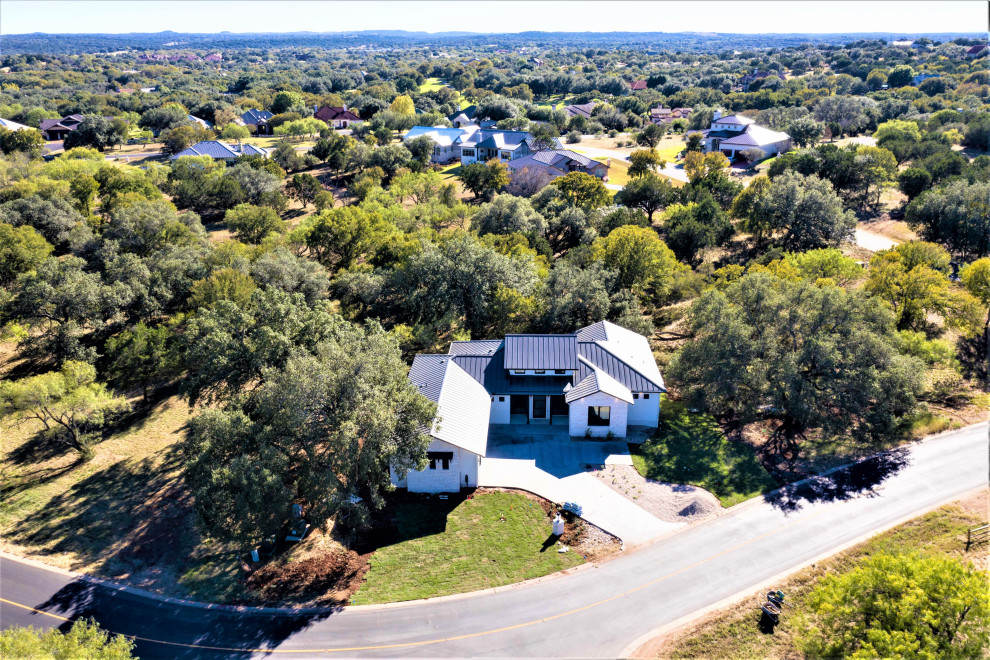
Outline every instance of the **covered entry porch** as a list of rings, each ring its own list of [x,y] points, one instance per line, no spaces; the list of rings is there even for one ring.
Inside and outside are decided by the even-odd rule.
[[[567,426],[569,418],[569,407],[563,394],[515,394],[509,396],[509,424],[556,425]]]

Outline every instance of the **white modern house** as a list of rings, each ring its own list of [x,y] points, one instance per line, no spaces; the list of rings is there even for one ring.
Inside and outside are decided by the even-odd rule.
[[[446,163],[458,160],[464,165],[496,159],[506,163],[535,153],[539,150],[533,135],[525,131],[515,131],[482,128],[476,125],[468,125],[457,128],[414,126],[402,139],[406,141],[424,135],[429,136],[435,144],[432,162]],[[558,139],[550,148],[559,150],[563,148]]]
[[[720,111],[715,111],[710,129],[703,131],[706,152],[720,151],[728,157],[730,161],[735,160],[742,151],[755,148],[764,152],[765,158],[785,152],[791,148],[791,137],[786,133],[775,131],[756,125],[752,119],[739,115],[733,115],[722,117]]]
[[[478,471],[485,458],[490,425],[554,425],[566,428],[571,437],[626,437],[631,426],[658,428],[661,393],[667,391],[646,337],[603,320],[571,334],[555,335],[523,334],[509,335],[502,339],[452,342],[447,354],[422,354],[415,356],[408,378],[426,396],[437,403],[438,413],[430,431],[429,466],[421,471],[412,471],[402,478],[392,471],[393,485],[414,492],[451,492],[477,485]]]

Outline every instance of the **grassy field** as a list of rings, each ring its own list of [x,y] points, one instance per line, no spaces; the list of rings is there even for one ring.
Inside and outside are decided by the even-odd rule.
[[[0,535],[4,549],[23,556],[31,556],[57,566],[117,579],[159,590],[171,591],[186,559],[202,542],[193,525],[191,503],[177,476],[177,458],[172,446],[181,436],[190,413],[187,403],[174,396],[146,406],[134,400],[135,411],[124,417],[104,439],[93,446],[93,458],[83,463],[75,452],[52,446],[41,438],[39,424],[14,424],[10,418],[0,418],[0,435],[3,439],[0,461]]]
[[[629,163],[618,159],[611,159],[608,175],[608,183],[626,186],[631,178],[628,175]]]
[[[559,554],[554,546],[543,547],[550,533],[548,518],[538,503],[516,493],[491,492],[458,502],[435,499],[410,500],[397,505],[399,541],[374,552],[365,583],[352,599],[355,604],[383,603],[439,596],[495,587],[549,574],[583,563],[581,556],[573,552]]]
[[[424,93],[437,90],[444,86],[445,86],[438,78],[432,77],[426,79],[424,83],[419,87],[419,93]]]
[[[803,657],[795,642],[799,632],[794,616],[786,613],[801,611],[806,599],[821,577],[827,574],[840,574],[851,570],[862,560],[879,552],[896,553],[916,551],[971,560],[981,569],[987,570],[986,546],[966,552],[964,540],[967,528],[987,523],[987,490],[977,494],[914,519],[831,558],[798,572],[780,584],[766,586],[782,589],[790,605],[773,634],[764,634],[758,628],[759,612],[754,604],[756,593],[733,606],[699,621],[663,640],[654,640],[635,653],[634,657],[738,659]]]
[[[665,398],[661,404],[660,427],[655,437],[642,445],[631,445],[634,465],[643,476],[660,481],[694,485],[704,488],[717,496],[724,507],[729,507],[773,489],[778,485],[758,461],[751,447],[745,444],[729,441],[711,416],[703,413],[690,413],[682,403],[671,401]]]

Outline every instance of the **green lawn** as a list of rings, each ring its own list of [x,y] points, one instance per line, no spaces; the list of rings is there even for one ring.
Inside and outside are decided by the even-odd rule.
[[[684,405],[664,398],[661,404],[660,427],[655,437],[642,445],[631,445],[634,465],[641,474],[650,479],[668,482],[694,485],[704,488],[717,496],[723,506],[729,507],[773,489],[778,485],[758,461],[751,447],[741,443],[729,441],[711,416],[703,413],[690,413]]]
[[[419,88],[419,93],[424,93],[437,90],[445,85],[440,82],[439,78],[432,77],[427,79]]]
[[[980,546],[965,552],[965,529],[986,523],[986,491],[978,495],[938,509],[876,536],[836,556],[815,564],[773,586],[784,591],[789,605],[772,635],[761,632],[757,624],[759,614],[753,598],[749,597],[717,614],[694,623],[665,643],[659,657],[708,659],[793,658],[804,657],[796,642],[802,628],[798,614],[804,610],[807,597],[824,575],[845,573],[855,568],[859,562],[879,552],[892,553],[917,552],[972,561],[985,566],[985,552]]]
[[[380,548],[372,555],[366,581],[352,599],[355,604],[385,603],[453,594],[500,586],[553,573],[583,563],[582,557],[574,552],[560,554],[554,545],[541,552],[550,533],[550,521],[538,503],[516,493],[492,492],[459,502],[445,501],[434,498],[404,501],[397,505],[399,539],[395,544]]]
[[[440,172],[441,176],[445,179],[450,179],[454,178],[459,175],[461,170],[461,166],[460,162],[456,162],[451,164],[444,167]]]

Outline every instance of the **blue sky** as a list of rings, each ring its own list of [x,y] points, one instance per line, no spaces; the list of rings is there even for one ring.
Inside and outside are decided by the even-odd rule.
[[[836,2],[777,1],[681,2],[543,2],[537,1],[515,2],[410,2],[322,2],[209,1],[191,2],[147,1],[84,1],[3,0],[0,4],[0,34],[38,32],[59,33],[112,32],[237,32],[340,31],[374,29],[401,29],[432,32],[454,30],[482,32],[515,32],[533,29],[552,31],[705,31],[747,33],[829,32],[875,32],[920,33],[978,31],[987,29],[987,6],[984,0],[903,2],[842,1]]]

